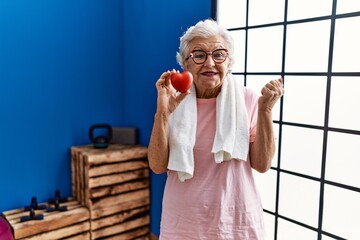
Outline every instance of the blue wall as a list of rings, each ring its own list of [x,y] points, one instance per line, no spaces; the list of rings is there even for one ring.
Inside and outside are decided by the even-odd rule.
[[[132,0],[126,2],[124,6],[124,30],[125,34],[124,43],[125,48],[124,63],[124,75],[126,94],[124,101],[124,124],[134,124],[140,127],[140,142],[147,145],[150,137],[153,120],[156,109],[156,95],[155,83],[163,72],[174,68],[180,70],[180,66],[176,63],[176,52],[179,46],[179,39],[183,33],[190,26],[194,24],[199,20],[210,17],[211,13],[211,0],[178,0],[174,1],[162,0]],[[165,174],[159,175],[151,174],[151,228],[152,232],[158,235],[160,222],[162,194],[166,178]]]
[[[179,69],[175,59],[175,54],[178,48],[179,38],[186,29],[197,21],[210,16],[211,0],[178,0],[174,1],[160,0],[131,0],[127,1],[113,0],[51,0],[0,0],[0,170],[0,212],[28,205],[32,196],[37,196],[40,201],[44,201],[53,196],[55,190],[59,189],[64,196],[71,196],[70,147],[76,145],[90,144],[87,133],[90,124],[106,122],[114,126],[126,126],[139,128],[139,142],[144,145],[148,145],[156,104],[156,93],[154,84],[162,72],[174,68]],[[151,175],[151,210],[152,232],[158,235],[161,210],[161,201],[165,175]]]

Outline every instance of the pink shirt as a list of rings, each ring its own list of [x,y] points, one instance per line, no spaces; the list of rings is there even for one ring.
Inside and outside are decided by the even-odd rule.
[[[197,99],[197,111],[198,116],[197,123],[196,143],[194,149],[195,168],[193,178],[180,183],[176,172],[169,171],[164,193],[160,236],[160,240],[212,239],[223,239],[260,240],[265,239],[265,231],[262,204],[254,182],[249,157],[246,162],[241,160],[230,160],[216,165],[211,151],[215,134],[216,118],[216,98],[211,99]],[[257,96],[245,88],[244,95],[250,123],[250,142],[254,141],[256,129]]]

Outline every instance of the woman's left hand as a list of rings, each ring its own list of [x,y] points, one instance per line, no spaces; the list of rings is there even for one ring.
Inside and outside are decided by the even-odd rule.
[[[259,107],[259,111],[270,112],[272,111],[273,107],[278,100],[279,99],[283,96],[284,92],[283,84],[283,80],[284,79],[280,78],[276,80],[272,80],[263,87],[261,91],[262,96],[259,97],[258,103]]]
[[[274,156],[275,152],[275,146],[272,115],[272,110],[277,101],[282,97],[284,93],[283,84],[283,79],[282,78],[271,81],[264,86],[261,91],[261,95],[258,100],[258,111],[255,142],[251,143],[250,153],[251,167],[262,173],[267,171],[271,166],[272,160]]]

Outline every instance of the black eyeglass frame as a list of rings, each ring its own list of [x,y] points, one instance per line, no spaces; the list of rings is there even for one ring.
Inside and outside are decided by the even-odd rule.
[[[216,49],[210,53],[207,52],[203,50],[195,50],[191,51],[190,55],[184,60],[186,61],[191,57],[194,63],[197,64],[203,64],[207,61],[208,55],[211,55],[212,59],[215,63],[220,64],[224,62],[227,58],[229,54],[228,51],[228,49]],[[202,52],[206,54],[205,60],[203,62],[199,63],[196,62],[193,57],[195,52]],[[221,50],[226,52],[226,56],[225,56],[224,60],[220,61],[216,60],[213,56],[214,52],[219,51]]]

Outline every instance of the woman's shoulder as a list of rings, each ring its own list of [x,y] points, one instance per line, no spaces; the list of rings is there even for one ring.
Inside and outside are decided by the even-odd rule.
[[[243,85],[243,83],[234,78],[235,77],[231,74],[229,75],[230,79],[234,81],[235,88],[239,88],[242,93],[246,102],[248,102],[257,103],[258,97],[259,99],[259,94],[253,89]]]
[[[257,101],[259,97],[259,94],[258,94],[252,89],[248,87],[244,86],[242,86],[242,89],[245,100],[253,101]]]

